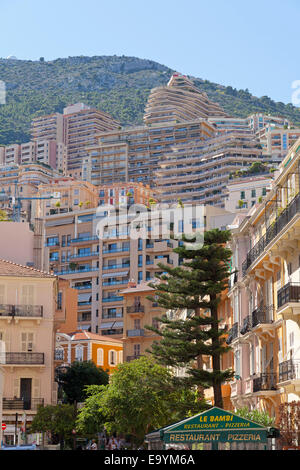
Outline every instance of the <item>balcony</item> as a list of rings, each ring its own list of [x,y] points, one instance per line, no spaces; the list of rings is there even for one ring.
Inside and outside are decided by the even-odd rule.
[[[236,324],[235,322],[230,330],[229,329],[227,340],[226,338],[226,343],[229,344],[236,338],[237,338],[238,334],[238,322],[236,322]]]
[[[253,393],[262,391],[266,391],[277,390],[277,374],[272,372],[270,373],[261,373],[259,377],[253,378]]]
[[[296,303],[300,301],[300,283],[288,283],[278,291],[277,298],[278,309],[288,303]]]
[[[130,251],[130,247],[120,247],[122,248],[108,249],[103,249],[102,253],[105,254],[112,254],[122,252],[128,252]]]
[[[97,252],[90,252],[78,254],[71,255],[70,258],[71,259],[79,259],[91,257],[99,257],[99,252],[95,251]]]
[[[118,264],[103,266],[102,269],[103,270],[121,269],[122,269],[131,267],[130,266],[130,263],[126,263],[128,264]]]
[[[4,316],[9,317],[24,317],[29,318],[27,317],[41,318],[43,315],[43,306],[27,305],[17,305],[1,304],[0,307],[0,317]]]
[[[300,360],[290,359],[279,364],[279,383],[289,381],[296,380],[300,380]]]
[[[267,246],[282,230],[293,218],[297,214],[300,212],[300,192],[282,212],[277,218],[274,223],[267,229],[265,234],[248,253],[247,256],[242,265],[243,276],[245,276],[247,271],[254,261],[265,251]]]
[[[44,353],[22,352],[6,352],[4,357],[4,365],[43,365],[44,363]]]
[[[131,330],[127,330],[127,336],[130,337],[137,337],[144,336],[144,329],[133,329]]]
[[[22,399],[24,398],[3,398],[3,411],[16,410],[31,410],[35,411],[37,410],[39,406],[44,406],[44,398],[34,398],[27,400]]]
[[[140,355],[127,356],[126,358],[126,362],[130,362],[134,360],[138,359],[143,356],[139,354]]]
[[[144,313],[145,309],[145,307],[141,305],[132,305],[134,306],[130,306],[126,308],[126,310],[128,314],[137,313]]]
[[[242,328],[240,330],[240,334],[243,335],[250,331],[251,331],[252,320],[251,319],[251,315],[249,315],[244,319]]]
[[[270,306],[261,306],[255,309],[252,313],[251,324],[252,328],[254,328],[260,324],[268,324],[273,323],[273,318],[274,306],[272,305]]]
[[[102,298],[102,302],[108,302],[121,301],[123,300],[123,296],[113,296],[109,297],[106,297]]]
[[[100,239],[96,236],[91,236],[87,237],[80,237],[72,239],[71,238],[71,243],[79,243],[93,241],[97,241]]]
[[[92,272],[99,271],[99,268],[95,267],[89,267],[89,268],[73,270],[68,269],[70,270],[55,271],[54,274],[58,276],[62,275],[77,274],[75,275],[88,272]]]

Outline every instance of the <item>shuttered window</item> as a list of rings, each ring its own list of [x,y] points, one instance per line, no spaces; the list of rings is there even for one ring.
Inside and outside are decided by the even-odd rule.
[[[34,349],[34,333],[32,332],[22,332],[21,335],[21,348],[22,352],[32,352]]]
[[[24,305],[34,305],[34,286],[32,285],[23,285],[22,288],[22,299],[21,304]]]
[[[4,285],[0,285],[0,305],[4,304],[5,302],[5,287]]]
[[[104,364],[103,359],[103,350],[102,348],[98,348],[97,351],[97,364],[98,366],[102,366]]]

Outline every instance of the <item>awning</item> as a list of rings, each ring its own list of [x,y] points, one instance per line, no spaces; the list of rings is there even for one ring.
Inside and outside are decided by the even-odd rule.
[[[45,227],[55,226],[64,225],[73,224],[74,222],[74,217],[70,217],[72,218],[64,218],[60,220],[53,220],[55,221],[50,220],[45,222]]]
[[[91,301],[92,296],[91,293],[81,293],[83,294],[78,294],[78,302],[87,302]]]
[[[123,321],[118,321],[120,322],[114,321],[116,322],[109,322],[103,323],[100,325],[100,329],[114,329],[123,328]]]
[[[104,323],[100,325],[100,329],[111,329],[112,325],[116,322],[107,322],[105,323]]]
[[[90,325],[80,325],[80,329],[84,330],[88,330],[90,327]]]
[[[121,276],[119,277],[123,276],[121,277],[128,275],[129,271],[128,269],[127,271],[117,272],[112,273],[108,273],[102,274],[102,278],[118,277]]]

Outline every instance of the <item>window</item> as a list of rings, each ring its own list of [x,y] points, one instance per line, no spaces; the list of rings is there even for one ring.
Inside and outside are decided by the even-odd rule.
[[[144,272],[140,271],[138,273],[138,283],[140,283],[143,279],[143,273]]]
[[[143,265],[143,255],[138,255],[138,267],[142,267]]]
[[[266,194],[266,190],[265,186],[262,190],[262,196],[265,196]]]
[[[0,303],[1,305],[5,304],[5,287],[4,285],[0,285]]]
[[[79,362],[83,361],[83,349],[84,349],[82,345],[77,345],[75,349],[75,360],[77,361],[81,361]]]
[[[138,249],[140,252],[143,248],[143,239],[138,239]]]
[[[109,365],[112,366],[116,365],[117,358],[116,351],[114,350],[110,350],[109,353]]]
[[[140,319],[135,319],[134,322],[134,329],[138,330],[139,329],[141,328]]]
[[[21,301],[22,305],[34,305],[34,286],[32,285],[26,285],[22,286],[22,294]]]
[[[245,199],[245,191],[241,191],[240,195],[240,199],[242,200]]]
[[[134,355],[135,357],[140,356],[141,349],[141,345],[139,344],[134,344]]]
[[[251,191],[251,197],[254,198],[256,197],[256,191],[257,190],[253,189]]]
[[[34,333],[32,332],[22,332],[21,335],[21,348],[22,352],[32,352],[34,348]]]
[[[57,310],[62,310],[62,292],[58,292],[57,299]]]
[[[103,366],[104,364],[103,357],[104,357],[103,353],[103,349],[102,348],[98,348],[97,351],[97,365],[99,366]]]
[[[292,264],[290,261],[287,265],[287,268],[288,276],[291,276],[292,274]]]

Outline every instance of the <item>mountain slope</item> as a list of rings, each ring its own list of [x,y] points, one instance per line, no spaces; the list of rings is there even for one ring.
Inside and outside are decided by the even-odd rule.
[[[133,57],[103,56],[87,57],[82,56],[50,61],[29,61],[0,59],[0,80],[5,81],[7,93],[6,104],[0,106],[0,144],[27,142],[30,138],[30,122],[33,117],[54,112],[62,112],[64,107],[69,104],[81,101],[107,112],[121,121],[123,125],[140,124],[142,120],[145,105],[151,89],[157,86],[165,85],[174,71],[165,66],[149,60],[140,59]],[[219,103],[227,113],[239,117],[245,117],[253,112],[263,112],[283,115],[292,120],[295,124],[300,123],[300,109],[289,104],[277,103],[266,97],[258,98],[253,96],[246,90],[236,90],[230,87],[226,87],[198,78],[191,77],[201,91],[205,91],[210,99]]]

